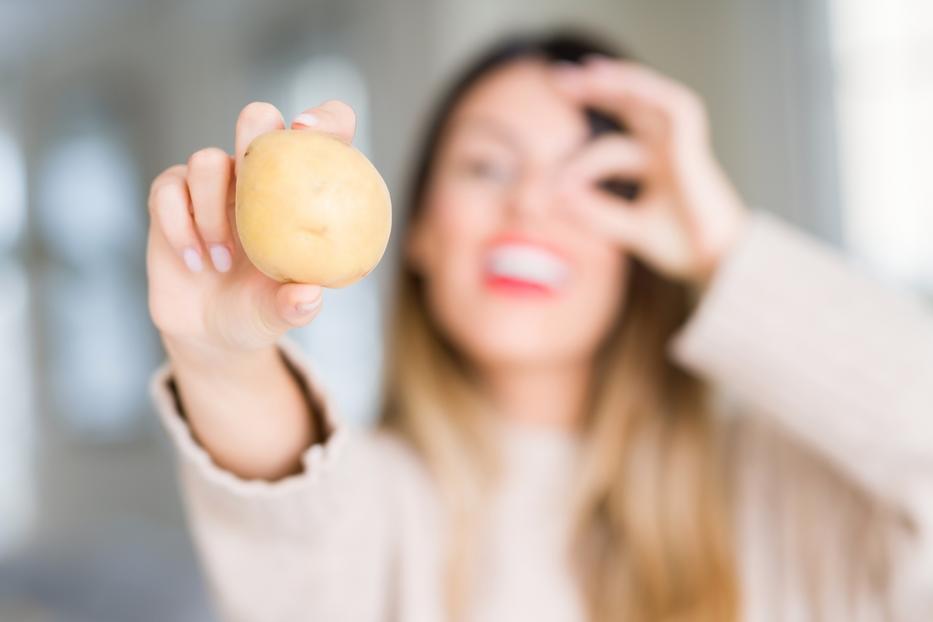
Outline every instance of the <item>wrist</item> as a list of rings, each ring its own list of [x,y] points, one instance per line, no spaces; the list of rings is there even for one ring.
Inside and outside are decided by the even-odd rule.
[[[252,350],[234,349],[182,339],[163,336],[162,340],[167,355],[173,368],[186,374],[194,373],[202,377],[215,376],[230,381],[252,378],[259,372],[269,370],[279,358],[277,347],[272,345]]]

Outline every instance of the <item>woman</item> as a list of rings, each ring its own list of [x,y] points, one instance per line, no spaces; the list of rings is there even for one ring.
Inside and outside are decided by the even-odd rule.
[[[306,362],[282,335],[311,321],[322,307],[319,286],[274,283],[248,264],[229,218],[237,164],[251,138],[285,124],[272,105],[250,104],[237,119],[235,156],[206,148],[153,182],[148,260],[151,310],[170,360],[152,381],[161,416],[178,449],[192,528],[222,617],[229,620],[476,621],[926,619],[933,615],[933,583],[929,581],[933,500],[933,322],[918,302],[904,299],[854,273],[830,250],[772,217],[746,209],[712,156],[703,106],[688,89],[581,36],[511,39],[478,61],[442,101],[421,153],[403,245],[404,259],[388,353],[384,414],[376,431],[348,431],[333,412]],[[352,140],[354,113],[340,102],[328,102],[295,118],[292,127]]]

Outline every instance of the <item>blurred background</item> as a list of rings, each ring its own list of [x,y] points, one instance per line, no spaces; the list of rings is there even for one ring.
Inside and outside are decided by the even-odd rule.
[[[695,88],[708,102],[717,154],[750,205],[776,213],[849,253],[865,270],[933,299],[933,23],[930,0],[473,0],[262,0],[0,0],[0,621],[206,621],[213,620],[184,523],[170,448],[152,413],[146,383],[163,356],[146,311],[144,261],[147,185],[158,172],[206,145],[232,149],[236,113],[252,99],[279,105],[287,120],[304,108],[336,96],[353,104],[359,116],[358,144],[387,177],[400,219],[404,212],[403,184],[424,113],[457,64],[504,31],[572,24],[621,41],[641,59]],[[371,420],[378,387],[382,307],[395,263],[393,250],[371,279],[329,294],[324,314],[296,338],[309,350],[344,417],[364,424]]]

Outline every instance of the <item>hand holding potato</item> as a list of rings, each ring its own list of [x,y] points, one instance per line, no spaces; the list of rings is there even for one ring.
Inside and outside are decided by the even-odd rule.
[[[267,154],[270,171],[244,164],[245,153],[256,138],[285,130],[281,114],[270,104],[255,103],[243,108],[236,125],[235,157],[215,148],[198,150],[185,165],[172,166],[153,181],[149,204],[151,216],[147,256],[150,310],[171,361],[171,374],[193,433],[215,463],[243,478],[275,480],[300,471],[302,452],[327,434],[306,394],[274,344],[286,330],[309,323],[320,309],[323,278],[319,284],[283,283],[264,274],[246,257],[234,219],[237,174],[248,177],[246,195],[263,199],[240,205],[258,219],[250,221],[247,240],[255,241],[271,230],[273,243],[285,239],[284,254],[272,254],[272,262],[294,260],[313,269],[343,268],[347,243],[303,245],[308,236],[294,226],[331,227],[330,231],[316,231],[315,243],[337,232],[331,216],[360,215],[366,204],[326,200],[320,194],[347,182],[326,166],[308,171],[306,160],[287,149]],[[313,142],[324,141],[330,151],[358,154],[349,147],[356,122],[351,108],[334,100],[297,116],[292,128]],[[313,181],[319,193],[296,194],[296,186]],[[388,211],[388,196],[375,191],[377,210]],[[352,198],[361,187],[351,181],[343,194]],[[291,181],[275,174],[283,166],[290,167]],[[252,249],[259,262],[267,249]],[[270,200],[276,191],[285,193],[281,201]],[[370,254],[368,261],[377,261],[382,249]],[[362,177],[377,175],[370,165]],[[287,240],[297,234],[298,244]],[[327,270],[312,276],[327,277]],[[361,269],[352,265],[354,277]],[[342,203],[348,211],[337,212]]]
[[[242,109],[237,122],[234,158],[217,148],[203,149],[192,154],[187,164],[170,167],[153,181],[149,201],[151,220],[147,255],[150,309],[154,321],[166,342],[204,347],[223,352],[260,349],[271,344],[286,330],[308,323],[317,313],[322,300],[320,285],[336,284],[322,281],[317,284],[283,283],[264,274],[249,260],[237,234],[234,213],[237,172],[245,172],[251,181],[244,191],[247,195],[264,195],[265,202],[245,218],[251,240],[263,237],[265,227],[279,227],[279,242],[290,231],[280,212],[270,211],[269,195],[276,190],[266,182],[264,188],[257,188],[255,179],[263,177],[261,168],[243,164],[247,148],[258,136],[285,131],[281,114],[271,104],[253,103]],[[368,163],[360,154],[348,146],[356,129],[354,112],[342,102],[330,101],[299,116],[293,125],[296,134],[308,132],[305,142],[328,141]],[[331,260],[329,256],[344,251],[336,245],[317,244],[317,265]],[[366,190],[386,202],[379,208],[388,212],[388,193],[371,178]],[[318,267],[305,247],[304,254],[290,257],[312,271]],[[296,253],[295,244],[275,248],[276,238],[267,236],[267,249]],[[328,188],[328,179],[308,171],[305,180],[314,179],[319,191]],[[293,192],[300,170],[296,167],[282,191]],[[306,216],[304,222],[335,226],[327,218],[316,220]],[[372,252],[366,261],[376,263],[385,246],[384,240],[377,254]],[[325,206],[328,214],[339,208],[337,197]],[[295,149],[291,149],[292,164],[297,167],[310,163],[294,161]],[[389,223],[384,214],[383,234],[387,237]],[[297,231],[298,237],[311,235],[309,231]],[[374,168],[367,173],[381,181]],[[267,163],[275,155],[266,153]]]

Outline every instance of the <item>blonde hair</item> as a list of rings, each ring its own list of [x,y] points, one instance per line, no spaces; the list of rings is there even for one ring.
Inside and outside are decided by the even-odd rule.
[[[581,431],[585,447],[572,505],[576,520],[576,535],[570,555],[594,621],[736,620],[739,599],[730,524],[730,501],[706,388],[700,380],[674,365],[667,357],[667,343],[687,317],[691,304],[688,288],[661,277],[633,259],[623,309],[594,360],[595,377]],[[420,276],[409,266],[403,264],[387,347],[383,425],[409,441],[432,472],[449,518],[447,597],[452,620],[462,614],[467,606],[479,535],[479,509],[496,482],[497,456],[487,423],[490,412],[468,360],[433,321]],[[430,124],[415,167],[409,224],[418,220],[435,155],[453,108],[478,80],[506,63],[531,57],[548,62],[576,62],[590,54],[627,57],[587,33],[565,31],[543,36],[509,36],[476,59],[441,99]],[[625,131],[616,120],[590,114],[591,127]]]
[[[624,311],[596,358],[596,375],[583,432],[585,447],[573,506],[576,513],[576,536],[571,554],[594,621],[712,620],[726,622],[737,618],[738,599],[730,523],[729,499],[706,390],[701,381],[671,363],[666,354],[668,340],[686,318],[690,304],[688,291],[633,262]],[[432,321],[419,276],[406,266],[402,274],[388,348],[383,425],[407,439],[430,467],[449,517],[447,597],[453,620],[467,605],[478,535],[478,510],[495,481],[496,456],[483,419],[487,410],[468,362]]]

